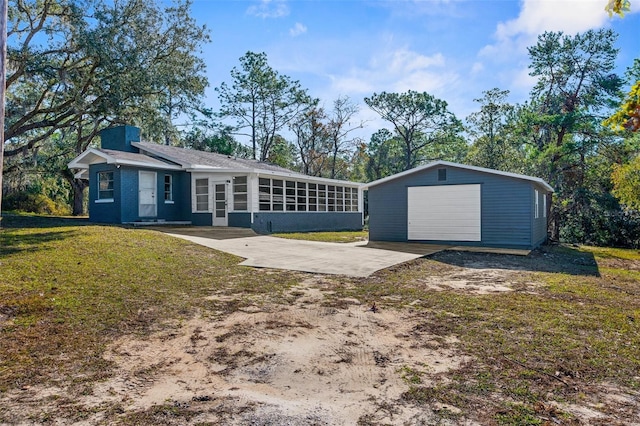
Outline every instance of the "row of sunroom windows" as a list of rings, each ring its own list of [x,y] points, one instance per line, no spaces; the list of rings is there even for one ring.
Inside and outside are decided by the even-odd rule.
[[[258,186],[259,196],[259,211],[316,211],[345,212],[358,211],[358,188],[344,187],[340,186],[279,179],[259,178]],[[247,176],[239,176],[233,178],[234,210],[247,210],[248,205],[247,186]]]

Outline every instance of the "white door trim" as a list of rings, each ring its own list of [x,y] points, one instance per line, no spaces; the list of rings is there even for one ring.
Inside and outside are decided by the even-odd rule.
[[[157,217],[157,176],[156,172],[139,170],[139,195],[138,199],[139,203],[139,208],[138,217],[148,217],[153,218]]]
[[[228,190],[228,183],[225,181],[212,181],[211,186],[213,197],[213,213],[212,222],[213,226],[221,226],[225,227],[228,226],[228,201],[229,197]]]

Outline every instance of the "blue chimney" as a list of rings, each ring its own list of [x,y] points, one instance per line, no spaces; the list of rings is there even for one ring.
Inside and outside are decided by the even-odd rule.
[[[136,148],[131,146],[131,142],[140,142],[140,129],[133,126],[124,125],[105,129],[100,132],[101,144],[101,148],[136,153],[140,151]]]

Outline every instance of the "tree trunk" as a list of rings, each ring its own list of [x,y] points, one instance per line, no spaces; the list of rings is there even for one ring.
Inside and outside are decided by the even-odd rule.
[[[84,191],[89,185],[88,181],[83,179],[77,179],[73,178],[71,183],[73,190],[73,209],[72,214],[75,216],[79,216],[84,214],[84,206],[83,202],[84,198]]]

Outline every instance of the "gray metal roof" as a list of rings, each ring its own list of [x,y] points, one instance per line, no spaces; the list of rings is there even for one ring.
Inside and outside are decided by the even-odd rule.
[[[486,173],[535,182],[539,184],[550,192],[554,192],[553,188],[541,178],[507,172],[480,167],[467,165],[440,160],[399,173],[371,182],[363,185],[363,189],[367,189],[401,177],[439,166],[447,166],[454,167]]]
[[[251,171],[262,170],[290,175],[295,174],[302,176],[309,177],[273,164],[250,159],[238,158],[233,156],[215,153],[182,148],[145,142],[132,142],[132,146],[138,148],[143,152],[166,159],[180,165],[185,168],[189,169],[206,168],[212,168],[230,170],[244,170]]]

